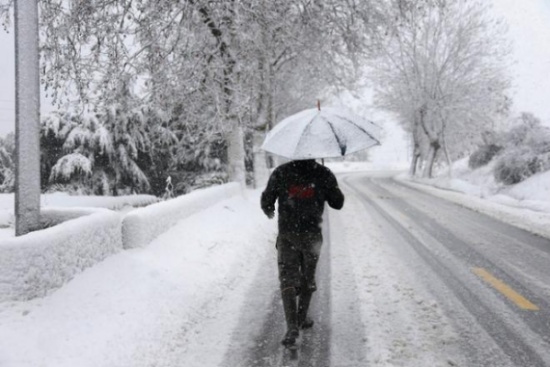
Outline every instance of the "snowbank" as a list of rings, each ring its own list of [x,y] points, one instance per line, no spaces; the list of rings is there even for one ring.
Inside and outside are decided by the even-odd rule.
[[[540,173],[536,174],[523,181],[504,190],[503,193],[519,201],[521,201],[532,210],[544,211],[550,213],[550,171]]]
[[[122,243],[120,227],[121,215],[110,211],[98,213],[65,222],[53,227],[15,238],[5,240],[0,243],[0,301],[11,300],[25,300],[44,295],[51,289],[56,288],[62,285],[84,269],[104,259],[108,256],[122,249]]]
[[[242,193],[239,183],[229,183],[223,185],[195,191],[191,193],[177,198],[151,205],[147,207],[134,210],[125,216],[122,225],[122,232],[124,248],[133,248],[142,247],[146,245],[159,235],[167,230],[174,225],[180,220],[207,208],[222,200]]]

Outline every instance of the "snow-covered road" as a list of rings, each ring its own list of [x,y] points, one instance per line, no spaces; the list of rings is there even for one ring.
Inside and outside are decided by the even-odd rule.
[[[276,222],[265,218],[259,207],[259,191],[248,193],[245,198],[232,198],[180,222],[145,248],[122,252],[82,273],[65,286],[42,299],[0,305],[0,363],[1,367],[72,366],[138,367],[143,366],[341,366],[423,366],[550,366],[549,340],[550,280],[550,241],[388,179],[386,174],[349,173],[338,176],[347,199],[342,211],[327,211],[325,242],[318,270],[319,290],[313,298],[312,312],[317,324],[303,334],[296,360],[284,353],[279,343],[285,329],[279,296],[275,248]]]
[[[486,366],[546,366],[550,364],[547,337],[550,331],[548,307],[550,273],[546,265],[550,259],[550,241],[459,206],[412,189],[389,179],[357,176],[343,179],[364,204],[365,211],[372,214],[372,220],[379,226],[385,239],[380,241],[395,258],[394,264],[389,264],[385,272],[377,272],[373,277],[383,277],[397,267],[405,277],[396,282],[394,278],[385,280],[385,287],[395,282],[394,289],[405,290],[418,304],[402,303],[404,299],[395,299],[400,304],[395,319],[375,317],[376,313],[385,309],[384,303],[372,308],[367,321],[367,330],[380,323],[392,332],[382,334],[380,340],[387,341],[370,352],[377,353],[386,350],[389,357],[399,359],[387,365],[445,365]],[[412,318],[418,321],[431,319],[434,330],[423,329],[423,323],[394,322],[407,313],[404,309],[410,308]],[[407,336],[403,343],[406,359],[400,361],[396,349],[387,342]],[[377,304],[376,299],[385,296],[372,293],[371,303]],[[421,359],[435,357],[434,361],[425,360],[422,364]],[[437,328],[443,333],[438,337]],[[374,363],[372,354],[368,359]]]

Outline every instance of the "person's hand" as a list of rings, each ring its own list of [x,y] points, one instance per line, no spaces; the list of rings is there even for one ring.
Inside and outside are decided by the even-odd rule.
[[[265,213],[268,218],[271,219],[275,216],[275,212],[273,211],[268,211]]]

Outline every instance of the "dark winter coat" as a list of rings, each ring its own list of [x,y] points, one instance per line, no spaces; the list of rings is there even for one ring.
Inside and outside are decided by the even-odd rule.
[[[270,177],[266,188],[261,197],[261,207],[265,214],[272,218],[275,208],[275,203],[278,199],[278,219],[279,233],[320,233],[325,200],[333,209],[342,209],[344,201],[344,197],[332,172],[324,166],[317,163],[313,160],[298,160],[281,165],[274,170]]]

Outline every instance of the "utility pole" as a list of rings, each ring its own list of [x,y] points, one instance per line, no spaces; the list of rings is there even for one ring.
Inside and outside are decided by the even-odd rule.
[[[16,183],[15,202],[16,236],[22,235],[39,228],[40,210],[40,150],[39,141],[40,97],[39,62],[38,0],[15,0],[15,27],[16,117]]]

